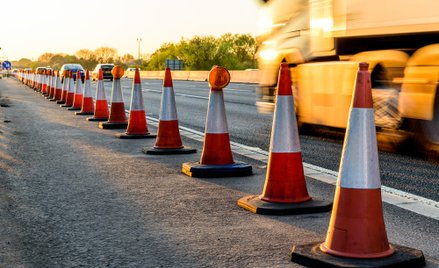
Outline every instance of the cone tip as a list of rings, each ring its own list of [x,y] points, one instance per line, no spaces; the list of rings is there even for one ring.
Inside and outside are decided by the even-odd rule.
[[[99,69],[98,74],[98,80],[103,80],[103,73],[102,69]]]
[[[89,80],[90,79],[89,75],[89,71],[87,69],[85,72],[85,80]]]
[[[280,67],[278,83],[278,93],[276,94],[286,96],[292,95],[292,85],[288,64],[289,63],[283,62]]]
[[[165,70],[165,75],[164,80],[163,87],[173,87],[173,84],[171,74],[170,68],[167,67]]]
[[[354,97],[352,105],[353,108],[373,108],[373,103],[371,87],[370,73],[368,71],[369,64],[365,62],[361,62],[359,65],[359,70],[357,74],[356,86],[355,87]]]
[[[139,69],[137,67],[135,70],[134,79],[134,83],[136,84],[140,84],[141,82]]]

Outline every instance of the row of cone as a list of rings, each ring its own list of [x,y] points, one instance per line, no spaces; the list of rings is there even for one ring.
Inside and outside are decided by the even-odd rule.
[[[292,91],[292,85],[288,65],[284,62],[280,68],[275,112],[273,122],[266,178],[262,194],[243,197],[238,201],[238,205],[254,213],[279,215],[324,212],[333,209],[326,238],[323,243],[313,243],[294,247],[291,254],[291,260],[310,267],[422,267],[425,263],[422,252],[397,245],[390,246],[387,237],[382,210],[381,189],[372,98],[370,86],[370,76],[367,63],[360,63],[349,119],[335,195],[333,203],[310,196],[307,189],[304,173]],[[182,171],[189,176],[202,177],[246,176],[253,173],[250,165],[240,162],[234,162],[231,150],[222,90],[230,80],[230,75],[226,69],[216,66],[209,73],[210,90],[203,148],[200,162],[183,163]],[[163,90],[158,133],[155,148],[143,152],[154,154],[169,150],[179,153],[195,152],[189,148],[184,151],[179,132],[174,93],[169,69],[166,69]],[[119,136],[131,136],[135,137],[148,135],[140,85],[140,77],[137,69],[134,77],[130,116],[126,133]],[[126,122],[124,108],[116,107],[111,110],[108,122],[111,125]],[[102,101],[101,106],[108,110],[102,85],[98,80],[96,106],[94,118],[107,118],[104,112],[102,117],[96,115],[98,101]],[[123,102],[119,83],[116,78],[113,83],[112,102],[123,107]],[[118,113],[118,117],[111,117],[111,113]]]

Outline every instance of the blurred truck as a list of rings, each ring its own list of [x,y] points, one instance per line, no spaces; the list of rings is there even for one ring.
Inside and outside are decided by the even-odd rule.
[[[437,89],[439,77],[439,0],[402,1],[398,0],[268,0],[262,4],[257,36],[260,77],[256,103],[260,112],[273,112],[278,71],[280,63],[285,61],[289,64],[293,81],[293,89],[299,126],[310,124],[338,128],[345,128],[359,61],[368,62],[371,75],[376,123],[379,134],[387,133],[389,143],[397,143],[406,138],[412,138],[425,149],[434,152],[439,152],[439,94]]]

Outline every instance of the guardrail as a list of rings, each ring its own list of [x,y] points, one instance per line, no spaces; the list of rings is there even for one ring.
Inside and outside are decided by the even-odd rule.
[[[231,82],[246,83],[258,83],[258,77],[259,70],[249,70],[239,71],[233,70],[229,71],[231,76]],[[171,71],[173,80],[199,81],[207,81],[207,78],[209,71]],[[141,71],[140,74],[141,78],[146,79],[163,79],[165,71]],[[124,77],[133,78],[134,76],[134,72],[126,72]]]

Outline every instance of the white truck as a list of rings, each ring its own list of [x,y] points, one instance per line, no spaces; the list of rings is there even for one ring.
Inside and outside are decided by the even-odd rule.
[[[376,123],[379,135],[385,134],[389,143],[398,143],[407,138],[412,139],[425,150],[431,152],[439,153],[439,94],[437,90],[439,76],[439,1],[432,0],[269,0],[263,2],[257,39],[259,45],[258,58],[260,77],[256,103],[261,112],[272,111],[275,100],[275,94],[279,64],[285,62],[289,63],[293,81],[293,89],[299,125],[309,124],[339,128],[345,128],[359,61],[368,62],[371,75]]]

